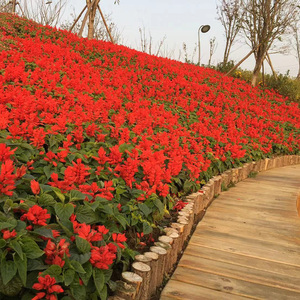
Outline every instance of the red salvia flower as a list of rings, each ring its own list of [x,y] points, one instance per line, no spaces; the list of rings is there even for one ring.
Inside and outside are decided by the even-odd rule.
[[[26,219],[32,222],[33,224],[43,226],[47,225],[46,221],[48,218],[49,220],[51,216],[52,215],[48,214],[47,209],[42,209],[40,206],[36,205],[32,206],[34,207],[29,208],[28,212],[21,217],[21,220],[26,220]]]
[[[33,193],[33,194],[38,195],[40,192],[40,187],[39,183],[35,180],[31,180],[30,185],[31,185],[31,189]]]
[[[12,150],[11,149],[11,148],[6,146],[6,144],[2,143],[0,143],[0,162],[4,162],[9,159],[10,159],[10,158],[14,153],[17,149],[18,148],[16,148]]]
[[[72,162],[73,166],[68,166],[65,171],[65,181],[67,181],[72,182],[77,184],[81,184],[85,183],[86,179],[86,177],[90,175],[88,171],[89,169],[90,171],[90,167],[88,167],[83,164],[81,159],[77,159],[76,163],[74,162]]]
[[[3,234],[3,239],[6,240],[14,237],[18,234],[17,233],[14,228],[11,232],[8,230],[1,230],[1,231]]]
[[[106,245],[107,246],[97,247],[93,247],[93,249],[91,251],[91,256],[90,260],[89,260],[94,267],[101,269],[109,269],[109,266],[113,264],[115,257],[116,259],[116,254],[110,251],[109,247]]]
[[[12,160],[7,160],[3,163],[2,163],[0,171],[0,193],[10,196],[14,195],[13,194],[12,190],[16,189],[15,188],[15,182],[16,176],[17,175],[13,174],[15,168]]]
[[[38,283],[35,283],[32,288],[39,291],[44,290],[45,290],[45,292],[41,292],[36,295],[33,299],[34,300],[42,299],[44,297],[47,299],[52,300],[57,299],[56,293],[63,293],[64,291],[60,285],[56,284],[56,282],[55,278],[50,276],[51,275],[45,275],[44,277],[40,276],[39,278],[38,276]]]
[[[69,257],[70,256],[69,251],[69,245],[70,245],[65,239],[61,239],[57,245],[53,242],[50,240],[48,240],[46,247],[44,250],[46,256],[45,263],[48,264],[52,265],[53,264],[58,265],[61,267],[63,267],[65,263],[63,259],[65,255]]]
[[[121,234],[113,233],[112,236],[113,239],[117,244],[120,248],[124,249],[125,247],[122,243],[122,242],[126,242],[127,238],[126,239],[125,234]]]

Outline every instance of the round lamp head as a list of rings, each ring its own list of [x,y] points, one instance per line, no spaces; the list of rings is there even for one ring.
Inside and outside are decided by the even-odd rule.
[[[201,32],[204,33],[208,32],[210,29],[210,25],[203,25],[201,28]]]

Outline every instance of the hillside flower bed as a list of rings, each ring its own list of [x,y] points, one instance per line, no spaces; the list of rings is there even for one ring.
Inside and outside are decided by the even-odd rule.
[[[137,245],[143,236],[149,236],[163,218],[177,203],[177,198],[196,191],[214,175],[247,162],[281,154],[300,154],[300,107],[294,103],[288,103],[276,93],[255,88],[240,80],[226,77],[215,71],[149,55],[109,43],[82,39],[65,31],[60,31],[6,14],[0,14],[0,254],[0,297],[17,297],[22,300],[31,299],[105,299],[115,286],[114,277],[116,270],[125,270],[136,253],[127,243],[134,241]]]

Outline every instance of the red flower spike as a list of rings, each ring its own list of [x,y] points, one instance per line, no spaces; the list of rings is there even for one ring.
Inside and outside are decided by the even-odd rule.
[[[57,296],[52,293],[63,293],[64,291],[60,285],[56,284],[56,282],[55,278],[50,276],[51,275],[45,275],[44,277],[40,276],[39,278],[38,276],[38,283],[35,283],[32,288],[39,291],[44,290],[45,290],[45,292],[37,293],[36,297],[38,297],[35,299],[43,299],[40,297],[45,297],[46,295],[46,299],[51,299],[49,300],[56,299],[57,299]]]
[[[17,233],[14,228],[11,232],[8,230],[1,230],[1,231],[3,234],[3,239],[6,240],[14,237],[18,234]]]
[[[28,212],[21,217],[21,220],[27,220],[32,222],[33,224],[43,226],[47,225],[46,220],[50,218],[51,217],[49,213],[48,215],[47,209],[42,209],[40,206],[36,205],[32,206],[34,207],[29,208]]]
[[[116,254],[110,251],[109,247],[108,246],[104,246],[99,248],[98,247],[94,247],[91,251],[91,256],[90,260],[89,260],[94,267],[101,269],[109,269],[109,266],[113,264],[115,257],[116,259]]]
[[[125,242],[126,242],[127,238],[126,239],[125,234],[121,234],[113,233],[112,236],[113,239],[117,244],[120,248],[124,249],[126,247],[122,244],[120,243]]]
[[[31,185],[31,189],[33,193],[33,194],[38,195],[40,192],[40,187],[39,183],[35,180],[31,180],[30,185]]]

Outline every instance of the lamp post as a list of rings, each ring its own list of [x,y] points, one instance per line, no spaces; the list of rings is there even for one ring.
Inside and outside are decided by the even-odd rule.
[[[210,29],[210,25],[201,25],[198,30],[198,55],[199,53],[198,60],[198,64],[200,67],[200,57],[201,53],[200,46],[200,32],[205,33],[209,31]]]

